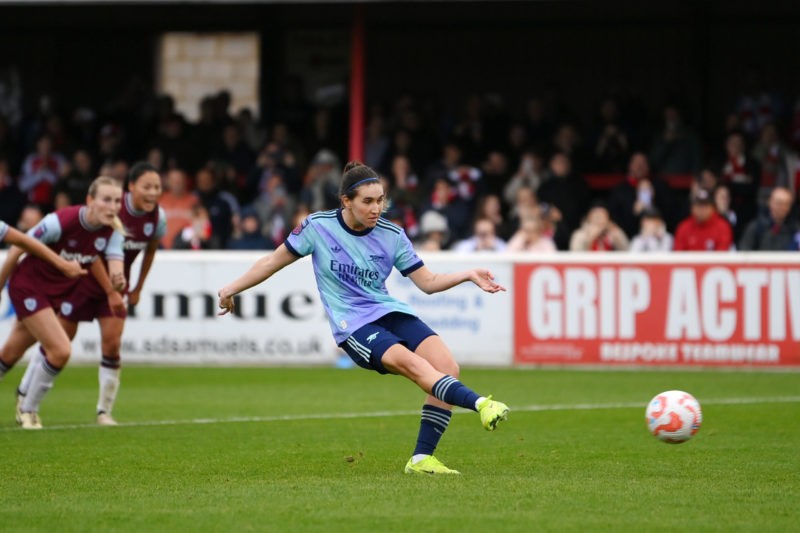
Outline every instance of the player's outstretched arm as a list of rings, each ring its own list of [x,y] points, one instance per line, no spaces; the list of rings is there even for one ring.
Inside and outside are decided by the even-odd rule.
[[[488,270],[479,268],[461,272],[440,274],[430,271],[425,265],[418,269],[408,276],[416,286],[425,293],[430,294],[444,291],[464,282],[471,281],[483,290],[490,293],[496,293],[507,289],[494,281],[494,275]]]
[[[219,315],[223,315],[232,311],[234,307],[233,296],[263,282],[281,269],[299,259],[296,255],[292,254],[285,245],[282,244],[272,253],[261,258],[246,272],[241,276],[218,291],[220,312]]]

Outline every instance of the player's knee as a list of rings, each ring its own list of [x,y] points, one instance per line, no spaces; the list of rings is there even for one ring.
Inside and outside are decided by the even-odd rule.
[[[55,346],[49,347],[45,350],[47,359],[52,365],[62,369],[65,366],[69,360],[71,353],[71,349],[69,344],[62,346]]]

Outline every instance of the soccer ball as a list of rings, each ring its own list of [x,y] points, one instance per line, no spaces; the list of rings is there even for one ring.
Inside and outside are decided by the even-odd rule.
[[[702,421],[702,412],[699,402],[690,394],[684,391],[670,390],[656,395],[649,403],[646,410],[646,421],[650,433],[663,442],[676,444],[689,440],[700,428]]]

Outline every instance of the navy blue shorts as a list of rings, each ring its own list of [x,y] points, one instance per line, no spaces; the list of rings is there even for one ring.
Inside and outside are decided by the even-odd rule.
[[[437,335],[432,329],[416,316],[398,312],[392,312],[360,328],[339,345],[357,365],[367,369],[376,371],[381,374],[391,373],[382,366],[381,359],[388,348],[395,344],[402,344],[413,352],[426,337]]]

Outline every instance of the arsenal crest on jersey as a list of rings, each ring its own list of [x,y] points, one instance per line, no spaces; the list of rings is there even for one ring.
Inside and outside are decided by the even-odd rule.
[[[107,239],[104,237],[98,237],[94,242],[94,246],[98,251],[102,251],[106,248],[107,244]]]
[[[145,236],[150,237],[152,236],[154,229],[154,224],[150,222],[143,224],[143,232]]]

